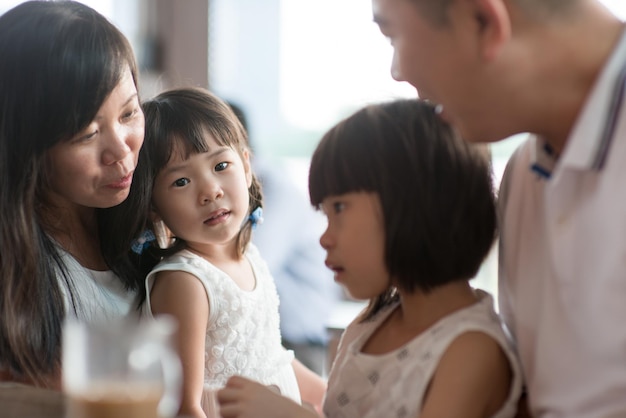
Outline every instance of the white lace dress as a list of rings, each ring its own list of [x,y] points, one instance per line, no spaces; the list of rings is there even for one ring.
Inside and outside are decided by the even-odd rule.
[[[156,272],[176,270],[185,271],[197,277],[205,288],[210,305],[210,309],[205,344],[205,394],[207,399],[211,396],[211,392],[224,386],[228,378],[234,375],[241,375],[255,380],[267,385],[277,385],[282,394],[300,403],[299,389],[291,363],[294,357],[293,352],[285,349],[281,344],[278,309],[279,301],[274,282],[267,266],[254,245],[250,244],[245,254],[251,265],[256,279],[256,285],[253,291],[244,291],[225,273],[204,259],[186,250],[167,258],[158,264],[146,278],[146,301],[143,307],[144,314],[151,317],[150,294]]]

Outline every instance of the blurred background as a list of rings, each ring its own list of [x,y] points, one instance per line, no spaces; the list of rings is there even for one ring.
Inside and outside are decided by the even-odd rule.
[[[305,199],[307,190],[308,159],[317,142],[326,130],[341,119],[367,103],[398,97],[413,97],[417,92],[407,84],[396,82],[390,77],[391,47],[372,21],[370,0],[83,0],[89,5],[104,14],[125,33],[133,45],[141,68],[140,92],[144,100],[171,86],[192,85],[207,87],[229,102],[237,104],[245,113],[255,153],[277,163],[294,182]],[[510,154],[523,138],[516,136],[492,146],[496,185]],[[474,283],[496,294],[496,260],[495,249]],[[626,20],[626,0],[600,0],[617,16]],[[0,14],[22,1],[0,0]]]

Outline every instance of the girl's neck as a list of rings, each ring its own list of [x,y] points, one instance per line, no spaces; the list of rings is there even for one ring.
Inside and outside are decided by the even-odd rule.
[[[251,266],[248,260],[245,256],[239,256],[236,245],[212,246],[207,247],[188,246],[187,250],[203,258],[228,275],[237,285],[241,289],[245,291],[251,291],[255,289],[256,285],[256,280]]]
[[[219,267],[222,265],[230,265],[243,262],[244,257],[239,255],[236,246],[236,241],[234,238],[232,241],[221,245],[202,245],[191,243],[187,243],[187,250],[205,259],[214,265]]]
[[[427,293],[419,291],[408,294],[405,292],[400,291],[400,305],[397,311],[397,319],[400,326],[422,332],[427,329],[446,316],[456,311],[470,306],[478,301],[479,299],[474,290],[470,285],[468,281],[456,281],[433,289]]]
[[[398,349],[424,332],[445,317],[459,310],[471,306],[480,299],[466,280],[447,284],[436,288],[427,293],[419,291],[408,293],[400,291],[400,304],[384,321],[372,335],[363,347],[362,352],[370,354],[383,354]]]

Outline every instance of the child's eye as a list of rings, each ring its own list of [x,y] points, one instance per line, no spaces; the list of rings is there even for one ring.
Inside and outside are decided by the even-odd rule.
[[[333,208],[334,213],[338,213],[342,212],[345,207],[344,203],[342,202],[334,202],[332,206]]]
[[[182,187],[188,184],[191,181],[187,178],[181,178],[174,181],[173,185],[176,187]]]
[[[215,166],[215,170],[217,171],[221,171],[225,170],[228,167],[229,163],[225,162],[220,162]]]

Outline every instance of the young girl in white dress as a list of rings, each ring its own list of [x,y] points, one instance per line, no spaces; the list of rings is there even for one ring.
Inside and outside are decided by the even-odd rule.
[[[400,100],[366,107],[340,123],[323,137],[312,158],[309,178],[310,200],[326,214],[329,223],[319,242],[327,252],[326,266],[335,272],[335,278],[354,298],[370,300],[369,306],[345,329],[330,374],[323,409],[324,415],[332,418],[419,417],[509,418],[514,416],[522,385],[518,362],[493,306],[492,296],[469,285],[469,280],[474,277],[493,244],[496,230],[496,217],[490,165],[487,153],[457,137],[451,127],[440,120],[432,106],[420,100]],[[247,379],[235,376],[218,395],[223,418],[307,417],[315,414]]]
[[[262,196],[260,186],[250,167],[250,154],[244,130],[229,106],[208,91],[196,88],[182,88],[165,92],[143,104],[146,121],[146,135],[131,194],[131,203],[149,199],[150,209],[147,233],[138,241],[135,249],[149,265],[150,255],[160,260],[147,276],[143,311],[148,316],[166,314],[174,316],[179,322],[178,345],[183,367],[184,381],[180,414],[194,417],[217,416],[211,398],[215,390],[224,386],[229,376],[242,375],[274,387],[297,403],[303,401],[320,407],[326,382],[295,360],[292,352],[282,348],[279,327],[278,298],[272,276],[257,249],[250,241],[252,229],[261,219]]]

